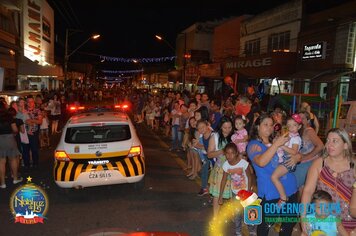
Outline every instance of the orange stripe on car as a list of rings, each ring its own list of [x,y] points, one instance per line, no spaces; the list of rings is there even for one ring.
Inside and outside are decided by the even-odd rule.
[[[134,169],[132,164],[129,158],[127,158],[124,160],[128,167],[130,174],[130,176],[135,176]]]
[[[79,164],[75,170],[74,180],[70,180],[72,181],[76,180],[82,171],[83,164]]]
[[[106,165],[109,171],[110,170],[114,170],[115,169],[111,163],[107,163]]]
[[[59,181],[63,181],[61,179],[61,176],[62,170],[65,164],[65,162],[60,162],[59,167],[56,174],[57,176],[56,177],[58,178],[55,178]]]
[[[94,166],[91,164],[89,164],[86,169],[85,172],[90,172],[94,170],[96,169],[94,168],[95,169],[91,168]]]
[[[97,166],[95,171],[103,171],[104,169],[102,165],[98,165],[100,166]]]
[[[141,164],[138,159],[138,156],[135,156],[134,159],[134,161],[136,165],[138,170],[138,174],[140,175],[143,174],[143,170],[142,169]]]
[[[120,172],[123,176],[127,177],[125,173],[125,171],[123,165],[122,166],[121,162],[116,162],[116,164]]]
[[[72,170],[72,169],[74,165],[74,164],[73,162],[69,162],[69,164],[65,172],[65,176],[64,181],[70,181],[70,177]]]

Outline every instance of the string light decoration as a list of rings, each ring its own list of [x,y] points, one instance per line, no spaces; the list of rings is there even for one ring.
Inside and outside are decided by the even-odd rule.
[[[138,63],[136,62],[143,63],[156,63],[163,62],[172,61],[176,59],[176,56],[163,57],[145,58],[130,58],[116,57],[112,57],[100,55],[100,60],[103,61],[112,62],[131,63]]]
[[[132,76],[116,77],[108,76],[110,77],[104,76],[106,77],[97,77],[98,79],[109,80],[124,80],[133,78]]]
[[[140,73],[144,71],[143,69],[138,69],[140,70],[102,70],[103,73],[112,74],[125,74],[136,73]]]

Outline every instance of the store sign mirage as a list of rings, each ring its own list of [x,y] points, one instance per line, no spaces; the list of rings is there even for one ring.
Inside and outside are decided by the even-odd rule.
[[[318,43],[317,43],[305,45],[303,47],[302,59],[304,60],[313,59],[324,59],[325,57],[326,43],[324,42],[320,42]]]
[[[23,13],[24,41],[24,55],[28,58],[33,61],[37,61],[40,65],[52,64],[54,51],[53,38],[54,31],[53,26],[53,11],[45,0],[24,0]]]
[[[35,57],[40,56],[41,52],[41,6],[39,5],[34,1],[29,1],[27,2],[28,10],[23,13],[27,14],[28,19],[28,23],[24,26],[29,30],[26,32],[28,35],[25,39],[26,45],[25,49],[28,45],[28,51],[25,51],[25,55],[32,54],[34,58]]]
[[[242,60],[230,62],[226,63],[225,68],[228,69],[233,69],[250,68],[254,68],[266,66],[271,66],[272,64],[272,58],[270,57],[266,57],[268,58],[263,58],[251,60]]]

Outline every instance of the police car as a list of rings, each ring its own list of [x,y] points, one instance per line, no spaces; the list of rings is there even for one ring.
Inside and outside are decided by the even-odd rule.
[[[57,185],[62,188],[80,188],[94,186],[128,183],[142,183],[145,173],[145,160],[142,145],[136,133],[136,131],[128,115],[122,112],[110,111],[97,112],[86,112],[72,116],[65,125],[60,141],[54,153],[54,179]]]

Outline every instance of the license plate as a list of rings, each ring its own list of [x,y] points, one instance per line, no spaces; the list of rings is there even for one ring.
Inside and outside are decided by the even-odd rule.
[[[112,173],[111,173],[108,171],[92,171],[94,172],[90,172],[89,175],[89,179],[108,179],[112,177]]]

